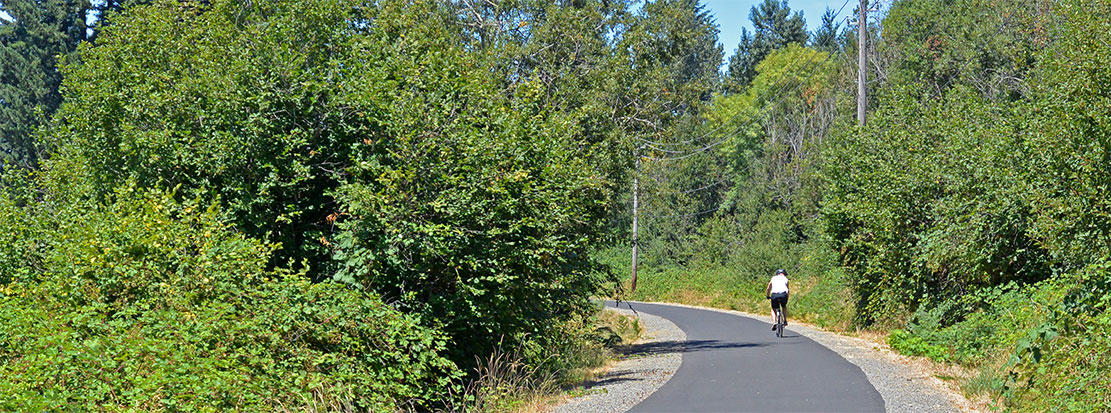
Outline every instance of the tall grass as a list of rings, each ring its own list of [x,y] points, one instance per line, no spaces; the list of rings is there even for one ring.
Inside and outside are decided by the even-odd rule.
[[[457,410],[477,412],[523,412],[544,411],[546,406],[554,402],[565,389],[591,378],[599,368],[615,357],[613,349],[620,345],[634,341],[640,336],[641,327],[635,319],[599,309],[596,314],[565,324],[548,339],[543,351],[523,346],[507,349],[499,345],[495,352],[477,360],[476,379],[466,389]]]

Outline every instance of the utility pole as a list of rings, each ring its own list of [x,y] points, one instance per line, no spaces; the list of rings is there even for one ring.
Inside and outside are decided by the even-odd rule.
[[[867,25],[866,21],[867,9],[867,0],[860,0],[858,24],[858,53],[859,57],[858,70],[858,85],[857,114],[858,124],[862,127],[865,123],[865,106],[866,98],[865,94],[866,72],[866,43]]]
[[[638,236],[638,227],[639,187],[639,178],[640,150],[638,149],[635,156],[636,157],[635,164],[633,190],[633,210],[632,233],[632,257],[630,294],[636,291],[637,280],[638,256],[639,237]]]

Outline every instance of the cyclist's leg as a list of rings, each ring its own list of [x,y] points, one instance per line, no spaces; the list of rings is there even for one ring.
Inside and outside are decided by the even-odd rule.
[[[777,322],[776,315],[776,300],[774,299],[770,299],[769,301],[771,305],[771,313],[770,311],[771,318],[771,322],[774,326]]]
[[[783,324],[787,326],[787,315],[788,317],[787,309],[787,305],[789,297],[784,297],[781,303],[781,309],[783,320]]]

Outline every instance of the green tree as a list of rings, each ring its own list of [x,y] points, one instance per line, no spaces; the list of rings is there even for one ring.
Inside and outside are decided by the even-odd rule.
[[[38,128],[44,125],[61,103],[62,98],[58,89],[62,81],[59,60],[74,59],[78,45],[86,38],[86,15],[91,7],[89,0],[57,0],[41,1],[9,0],[0,3],[0,10],[12,17],[9,21],[0,20],[0,165],[15,165],[27,168],[35,167],[46,149],[34,138]]]
[[[734,52],[729,58],[726,73],[723,80],[723,89],[728,94],[733,94],[743,92],[744,88],[747,84],[755,75],[755,67],[763,56],[758,56],[759,51],[754,46],[754,40],[753,36],[746,28],[742,28],[742,32],[739,43]]]
[[[862,321],[896,318],[913,310],[924,296],[940,294],[952,296],[1008,282],[1033,283],[1050,276],[1053,260],[1030,233],[1033,206],[1017,178],[1029,165],[1021,154],[1025,139],[1015,125],[1017,103],[1030,94],[1026,83],[1045,33],[1036,28],[1048,18],[1018,5],[1003,14],[984,11],[985,3],[971,0],[945,5],[928,2],[899,2],[889,11],[874,58],[881,74],[867,128],[861,131],[843,129],[835,133],[824,161],[824,177],[827,181],[825,211],[829,230],[839,246],[843,260],[856,275],[854,287],[865,305],[857,309]]]
[[[837,18],[833,10],[827,7],[821,18],[821,24],[810,37],[811,46],[821,51],[832,53],[839,49],[843,40],[843,33],[840,26],[840,22],[836,20]]]
[[[1029,86],[1023,82],[1036,59],[1036,53],[1047,44],[1046,27],[1051,24],[1050,14],[1043,12],[1039,2],[1030,0],[1009,0],[1005,3],[996,3],[986,0],[965,0],[949,3],[916,0],[896,3],[883,21],[882,40],[877,46],[877,60],[887,78],[895,87],[878,91],[897,90],[901,85],[915,84],[929,92],[925,97],[941,97],[947,88],[963,84],[973,86],[988,99],[1014,101],[1030,93]]]
[[[630,122],[625,127],[659,134],[686,115],[696,113],[702,103],[708,101],[717,89],[722,53],[721,47],[717,42],[717,27],[711,14],[696,0],[658,0],[647,3],[628,23],[629,27],[622,35],[617,46],[627,61],[623,68],[628,73],[617,73],[617,80],[630,82],[627,98],[632,107],[621,115]]]
[[[541,342],[552,334],[554,326],[589,309],[589,297],[607,277],[596,270],[585,251],[601,236],[608,176],[596,164],[611,164],[598,154],[604,146],[574,101],[580,97],[560,84],[574,80],[534,76],[513,78],[512,58],[529,40],[481,43],[455,5],[438,1],[386,1],[370,6],[350,0],[284,1],[246,3],[227,0],[196,9],[168,1],[130,9],[106,27],[95,45],[84,49],[83,64],[67,71],[67,101],[59,112],[58,159],[105,197],[125,181],[143,186],[176,188],[183,199],[219,200],[239,231],[281,246],[271,257],[271,267],[302,266],[317,281],[336,279],[354,287],[370,290],[450,335],[453,358],[464,364],[492,351],[504,335],[504,346]]]
[[[464,36],[490,43],[484,50],[499,56],[490,63],[501,72],[497,76],[507,93],[527,90],[540,92],[529,96],[539,108],[572,124],[579,125],[573,135],[584,156],[597,156],[590,164],[602,176],[607,176],[612,190],[619,190],[613,183],[622,181],[626,174],[629,144],[621,126],[623,113],[618,109],[625,106],[630,96],[628,84],[636,79],[634,73],[624,69],[629,63],[614,46],[615,38],[622,35],[630,18],[625,1],[596,1],[554,2],[542,0],[512,2],[500,2],[495,8],[490,2],[466,3],[462,15]],[[632,75],[633,79],[620,79],[619,75]]]
[[[765,0],[751,9],[749,18],[755,28],[750,42],[745,42],[744,31],[742,35],[742,41],[738,46],[730,60],[725,82],[726,90],[731,93],[741,92],[756,75],[756,66],[771,52],[792,43],[805,45],[808,37],[802,12],[791,13],[786,0]]]
[[[617,46],[621,58],[628,62],[618,67],[614,79],[626,84],[617,115],[626,138],[628,167],[634,167],[632,154],[654,160],[692,152],[698,152],[704,139],[695,138],[700,134],[701,114],[721,85],[719,70],[723,53],[717,41],[717,27],[712,17],[699,2],[687,0],[662,0],[649,3],[631,18]],[[699,155],[701,159],[678,163],[653,160],[639,163],[642,167],[634,171],[645,184],[641,188],[642,202],[660,221],[644,216],[643,244],[683,237],[693,220],[678,216],[690,213],[684,209],[694,208],[693,202],[681,205],[682,211],[674,209],[677,205],[668,198],[683,184],[701,180],[714,170],[691,166],[709,159]],[[673,249],[648,247],[645,254],[652,259],[673,260]],[[623,213],[627,216],[632,197],[625,197]]]

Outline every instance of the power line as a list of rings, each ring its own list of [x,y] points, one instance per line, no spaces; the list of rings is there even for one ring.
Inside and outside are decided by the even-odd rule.
[[[637,230],[638,216],[639,168],[641,157],[638,149],[636,156],[637,167],[634,173],[633,237],[632,256],[632,279],[631,290],[635,291],[637,279],[638,237]],[[678,160],[687,158],[715,147],[734,137],[744,125],[738,125],[737,129],[726,135],[723,139],[705,146],[693,152],[683,155],[665,159],[668,160]],[[685,141],[681,145],[701,141],[717,132],[740,117],[743,112],[739,112],[701,136]],[[679,146],[672,144],[659,143],[638,137],[647,147],[666,153],[674,153],[678,151],[664,150],[660,146]],[[717,211],[723,207],[720,203],[717,207],[692,214],[678,215],[682,217],[693,217],[703,215]],[[777,93],[773,101],[779,99],[782,93],[791,80],[785,78],[784,85]],[[850,0],[846,0],[835,14],[834,18],[840,15]],[[703,190],[720,184],[724,181],[718,183],[683,193],[688,193]],[[802,66],[805,67],[818,53],[813,53]],[[835,53],[828,53],[822,63],[823,64],[828,61]],[[816,71],[812,71],[806,79],[807,83]]]
[[[694,213],[686,214],[657,215],[646,215],[647,218],[687,218],[699,216],[711,213],[720,210],[723,206],[719,206],[714,208]]]
[[[703,186],[695,189],[686,190],[679,192],[682,194],[687,194],[697,192],[718,186],[725,183],[729,182],[729,180],[723,179],[714,183]]]
[[[702,135],[680,143],[673,144],[650,141],[646,139],[638,137],[636,138],[639,140],[653,146],[676,146],[702,140],[721,130],[724,127],[741,116],[741,112],[732,116],[729,120],[721,122],[718,126]],[[652,157],[646,157],[650,160],[669,161],[685,159],[719,145],[730,139],[732,135],[740,131],[740,126],[738,128],[719,141],[710,144],[694,150],[681,156],[656,158]],[[769,102],[775,101],[781,98],[782,94],[792,82],[792,79],[785,79],[782,86],[778,90],[772,98],[765,101]],[[805,69],[818,54],[818,52],[810,55],[806,61],[800,67]],[[835,20],[851,0],[846,0],[834,15]],[[817,65],[819,66],[829,61],[835,53],[830,53]],[[654,147],[658,151],[672,154],[683,153],[679,151],[663,150],[662,148]],[[810,76],[806,77],[808,82],[816,72],[812,70]],[[839,50],[840,54],[845,52],[843,50]],[[797,91],[798,86],[794,87]]]
[[[672,161],[685,159],[706,151],[722,144],[734,137],[735,134],[741,131],[744,125],[739,125],[737,128],[729,133],[722,139],[697,149],[687,152],[683,155],[671,157],[645,157],[646,159],[656,161]],[[777,105],[782,97],[784,92],[793,84],[792,92],[809,82],[818,71],[811,70],[809,75],[799,83],[796,79],[786,79],[783,84],[768,102],[764,107],[773,107]],[[740,113],[732,117],[729,121],[725,121],[713,130],[702,136],[709,136],[709,134],[719,131],[723,127],[739,117]],[[816,66],[821,66],[833,58],[834,53],[830,53],[820,62]],[[804,69],[819,53],[814,53],[801,65]],[[667,151],[664,153],[681,153],[674,151]]]

